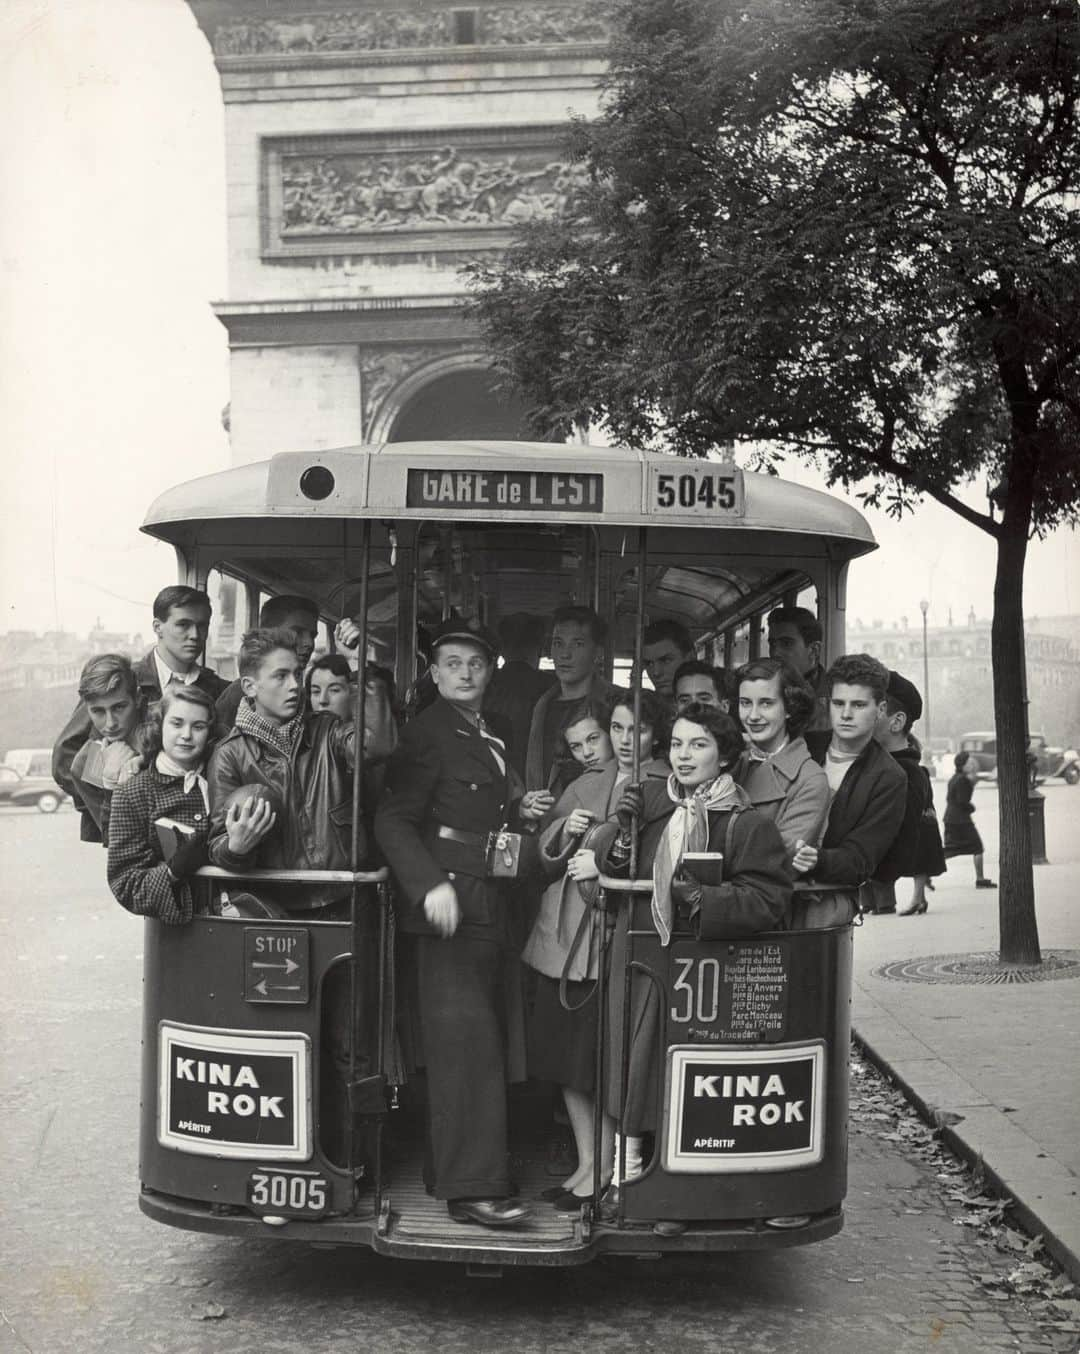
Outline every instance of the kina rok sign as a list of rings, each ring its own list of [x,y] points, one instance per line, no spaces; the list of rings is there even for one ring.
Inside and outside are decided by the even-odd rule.
[[[668,1048],[663,1168],[670,1173],[719,1173],[778,1171],[816,1164],[823,1158],[825,1044],[819,1040],[795,1045],[777,1045],[767,1051],[683,1045]]]
[[[158,1076],[158,1142],[189,1153],[265,1161],[304,1160],[310,1155],[310,1040],[305,1034],[258,1034],[247,1031],[220,1031],[163,1022],[159,1025]]]

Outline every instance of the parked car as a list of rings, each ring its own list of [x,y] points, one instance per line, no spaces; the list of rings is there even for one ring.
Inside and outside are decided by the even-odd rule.
[[[1048,747],[1046,737],[1040,733],[1034,733],[1030,735],[1029,748],[1029,768],[1033,785],[1052,777],[1062,777],[1070,786],[1080,782],[1080,754],[1074,749]]]
[[[9,749],[3,756],[2,765],[12,767],[22,776],[29,777],[50,778],[51,774],[52,752],[51,748],[35,749],[19,749]]]
[[[1080,782],[1080,754],[1075,750],[1049,747],[1043,733],[1032,733],[1029,738],[1028,757],[1028,776],[1032,787],[1049,778],[1061,776],[1070,786]],[[969,752],[976,765],[980,777],[997,776],[997,756],[996,735],[988,732],[974,732],[960,736],[960,750]]]
[[[54,813],[69,796],[64,795],[50,777],[42,775],[22,775],[13,767],[0,764],[0,803],[23,807],[36,806],[43,813]]]

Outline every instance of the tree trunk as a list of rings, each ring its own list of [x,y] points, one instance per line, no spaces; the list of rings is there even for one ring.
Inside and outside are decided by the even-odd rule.
[[[1026,757],[1027,722],[1023,612],[1023,582],[1031,503],[1019,486],[1018,503],[1010,491],[998,540],[991,647],[995,716],[1000,830],[998,892],[1001,963],[1034,965],[1041,962],[1035,907],[1028,801]]]

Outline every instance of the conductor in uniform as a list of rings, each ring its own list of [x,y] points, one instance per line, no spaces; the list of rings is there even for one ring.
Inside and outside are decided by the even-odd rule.
[[[428,1109],[427,1185],[455,1220],[495,1227],[515,1224],[527,1215],[529,1206],[512,1196],[508,1168],[506,1091],[508,1048],[506,975],[515,941],[507,880],[488,877],[488,836],[505,825],[513,810],[528,819],[544,813],[529,794],[514,804],[506,744],[486,727],[479,710],[497,658],[495,641],[475,623],[451,618],[433,634],[431,674],[438,698],[406,726],[389,766],[386,795],[376,817],[375,835],[395,879],[399,926],[416,936],[420,1021],[427,1075]]]

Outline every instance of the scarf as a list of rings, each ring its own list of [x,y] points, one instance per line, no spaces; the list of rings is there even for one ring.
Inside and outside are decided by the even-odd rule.
[[[290,759],[303,731],[304,715],[303,710],[285,725],[275,724],[259,715],[251,701],[246,698],[239,703],[234,726],[242,733],[254,738]]]
[[[197,786],[200,792],[206,812],[209,813],[209,797],[207,780],[201,773],[203,766],[193,770],[183,767],[162,750],[158,753],[155,763],[155,769],[162,775],[169,778],[183,779],[183,793],[188,794]]]
[[[709,834],[709,813],[727,810],[741,806],[744,801],[730,774],[725,773],[697,787],[691,795],[685,797],[674,773],[667,780],[667,792],[675,808],[657,847],[653,868],[652,916],[663,947],[670,943],[673,912],[671,885],[680,861],[686,852],[698,852],[707,849]]]
[[[789,739],[786,738],[780,747],[769,753],[763,752],[752,743],[748,745],[748,758],[750,762],[767,762],[784,750],[789,744]]]

